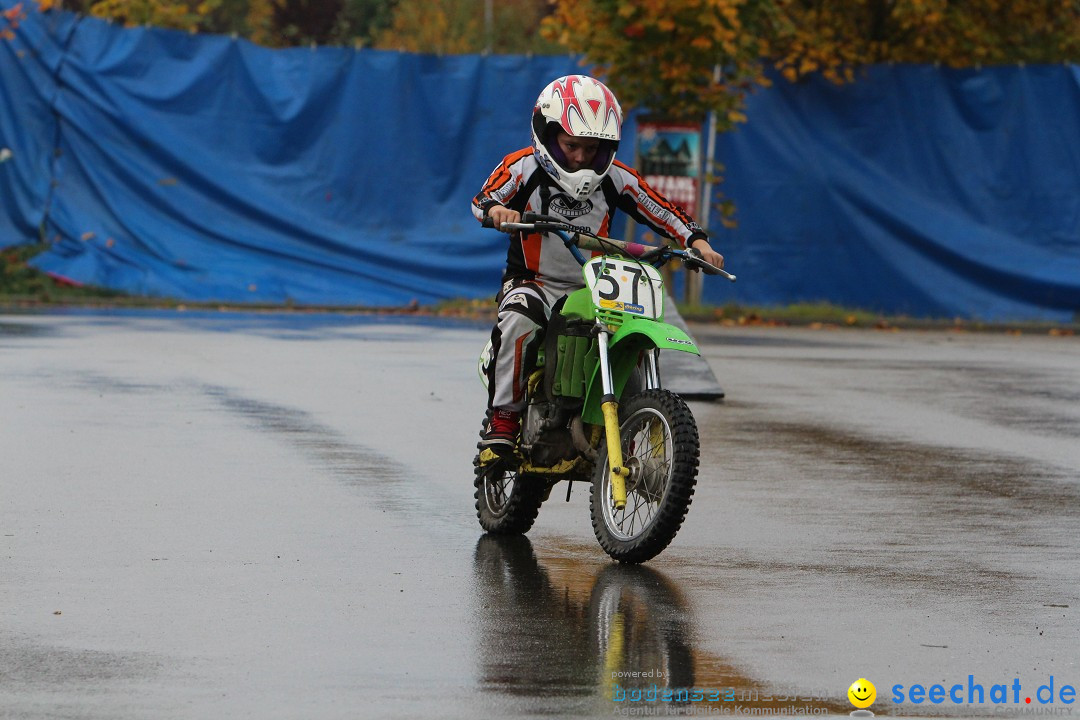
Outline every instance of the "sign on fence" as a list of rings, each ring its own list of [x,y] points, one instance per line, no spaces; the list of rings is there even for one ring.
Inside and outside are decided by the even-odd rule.
[[[701,124],[642,121],[638,122],[638,168],[649,185],[693,216],[698,214],[701,155]]]

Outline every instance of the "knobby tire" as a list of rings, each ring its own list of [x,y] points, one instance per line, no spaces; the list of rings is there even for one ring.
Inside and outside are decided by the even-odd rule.
[[[595,537],[608,555],[621,563],[640,563],[650,560],[666,548],[678,532],[689,508],[695,488],[699,457],[699,438],[696,423],[686,403],[676,395],[666,390],[650,390],[626,399],[619,409],[620,432],[624,459],[627,463],[642,462],[648,467],[648,484],[642,480],[629,486],[627,505],[621,512],[614,509],[610,486],[606,445],[602,443],[600,457],[596,466],[590,498],[590,511]],[[648,451],[640,433],[647,429],[661,441]]]
[[[516,467],[516,460],[500,460],[481,466],[478,454],[475,459],[474,498],[479,524],[488,533],[503,535],[521,535],[530,530],[545,498],[546,485],[535,478],[523,480]]]

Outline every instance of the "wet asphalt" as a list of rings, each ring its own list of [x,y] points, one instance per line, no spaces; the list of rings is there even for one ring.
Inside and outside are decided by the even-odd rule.
[[[1067,689],[1080,687],[1080,340],[1042,335],[690,326],[727,397],[691,403],[703,440],[698,490],[683,529],[668,550],[643,567],[611,564],[592,537],[586,492],[556,488],[527,539],[483,537],[473,511],[471,462],[485,398],[475,368],[487,328],[466,322],[322,313],[75,312],[0,315],[0,718],[432,718],[765,715],[849,715],[848,685],[863,677],[877,686],[876,715],[968,717],[1080,714]]]

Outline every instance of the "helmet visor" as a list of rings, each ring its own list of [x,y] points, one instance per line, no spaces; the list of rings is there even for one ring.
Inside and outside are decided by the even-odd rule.
[[[592,160],[585,169],[589,169],[601,175],[609,169],[618,146],[618,142],[609,140],[600,140],[595,154]],[[544,145],[552,159],[565,171],[571,172],[569,161],[558,140],[558,126],[552,123],[549,128]]]

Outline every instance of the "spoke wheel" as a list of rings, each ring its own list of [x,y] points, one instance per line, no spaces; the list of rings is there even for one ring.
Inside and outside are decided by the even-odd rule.
[[[593,529],[600,544],[612,558],[624,563],[640,563],[655,557],[670,543],[680,528],[691,501],[696,481],[699,451],[698,433],[693,416],[682,399],[666,390],[652,390],[629,398],[620,408],[620,433],[624,465],[631,471],[627,481],[627,500],[624,508],[616,508],[613,498],[605,443],[595,469],[590,505]]]
[[[533,478],[522,478],[513,460],[498,460],[481,466],[478,454],[475,460],[474,499],[479,523],[485,531],[495,534],[524,534],[531,528],[537,516],[545,495],[545,483]]]

